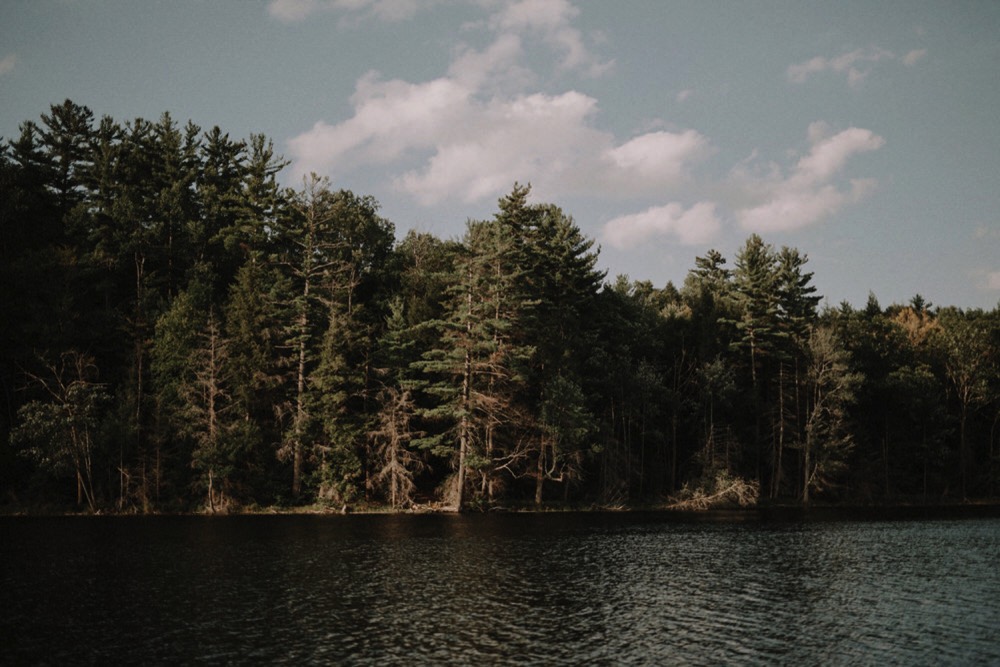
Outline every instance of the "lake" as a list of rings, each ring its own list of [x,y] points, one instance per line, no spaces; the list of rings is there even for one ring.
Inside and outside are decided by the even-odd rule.
[[[855,521],[691,520],[645,513],[472,515],[0,518],[0,664],[400,664],[671,665],[1000,664],[1000,519]]]

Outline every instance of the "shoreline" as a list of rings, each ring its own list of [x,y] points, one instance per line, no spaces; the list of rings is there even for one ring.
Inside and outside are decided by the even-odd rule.
[[[43,518],[66,517],[88,518],[109,517],[132,518],[200,517],[209,518],[236,517],[314,517],[385,516],[397,517],[414,516],[494,516],[579,514],[637,516],[646,515],[663,519],[704,521],[835,521],[1000,518],[1000,499],[923,503],[851,504],[828,504],[804,506],[800,504],[768,504],[745,507],[717,507],[702,509],[678,509],[665,505],[605,506],[552,506],[536,507],[468,508],[460,513],[453,507],[424,506],[403,510],[377,506],[363,506],[340,509],[320,506],[268,507],[213,513],[206,511],[105,512],[85,512],[59,511],[49,508],[0,508],[0,518]]]

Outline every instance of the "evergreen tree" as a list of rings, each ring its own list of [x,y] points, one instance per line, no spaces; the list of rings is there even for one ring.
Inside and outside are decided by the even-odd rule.
[[[542,408],[555,400],[561,388],[582,387],[585,351],[590,343],[596,298],[605,274],[595,269],[598,257],[593,248],[593,241],[585,238],[572,219],[553,205],[528,206],[526,200],[529,190],[515,186],[515,190],[501,205],[500,219],[508,219],[524,230],[529,299],[534,303],[526,327],[526,341],[534,350],[529,376],[530,403],[533,407],[536,435],[535,503],[541,503],[544,495],[544,482],[548,479],[568,484],[580,478],[580,462],[585,453],[581,449],[594,426],[582,391],[570,391],[563,399],[572,403],[563,408],[581,419],[575,428],[582,429],[581,433],[553,433],[553,426],[564,422],[547,420],[541,413]]]
[[[233,485],[242,485],[248,498],[271,496],[268,474],[273,472],[273,449],[268,453],[267,444],[280,441],[280,433],[276,431],[274,406],[280,405],[283,369],[280,365],[282,357],[278,348],[282,341],[281,322],[286,319],[278,297],[280,293],[279,278],[270,266],[258,261],[249,261],[240,268],[231,287],[225,310],[225,337],[229,340],[228,373],[231,380],[231,401],[239,419],[234,428],[243,444],[245,454],[238,469],[234,471]]]
[[[303,190],[292,196],[288,215],[276,221],[276,262],[288,277],[290,321],[286,324],[284,344],[291,354],[289,361],[292,368],[289,401],[284,414],[287,424],[279,456],[292,460],[292,496],[297,499],[301,495],[305,460],[314,438],[314,419],[310,412],[310,378],[315,366],[315,342],[319,334],[318,323],[321,311],[316,292],[326,286],[325,279],[337,261],[332,255],[338,248],[330,229],[333,223],[332,198],[328,182],[313,174],[304,184]]]
[[[464,242],[464,252],[456,257],[453,282],[448,289],[448,305],[443,319],[435,323],[439,333],[437,346],[426,352],[420,367],[430,375],[431,382],[425,391],[436,398],[437,404],[425,414],[430,418],[450,425],[445,430],[421,439],[420,444],[442,455],[456,454],[454,493],[456,507],[461,511],[466,499],[466,479],[470,468],[480,475],[487,492],[496,481],[492,474],[522,456],[516,448],[499,451],[497,427],[507,425],[509,442],[518,443],[510,433],[521,426],[516,411],[517,392],[523,382],[520,367],[530,353],[517,338],[526,303],[523,295],[517,241],[510,228],[499,222],[469,222]]]
[[[939,313],[940,329],[934,338],[941,355],[945,373],[951,393],[958,406],[958,474],[962,499],[968,498],[970,470],[972,464],[976,459],[976,452],[971,450],[969,441],[970,421],[978,409],[987,403],[989,394],[989,377],[996,377],[995,351],[991,349],[991,339],[989,333],[989,320],[979,312],[963,312],[956,309],[947,309]]]
[[[809,505],[812,491],[821,491],[834,485],[837,477],[845,468],[847,456],[854,445],[847,410],[854,399],[855,390],[864,377],[850,370],[848,353],[837,339],[835,332],[831,328],[819,327],[812,332],[809,343],[810,362],[808,376],[810,393],[804,439],[802,502]]]

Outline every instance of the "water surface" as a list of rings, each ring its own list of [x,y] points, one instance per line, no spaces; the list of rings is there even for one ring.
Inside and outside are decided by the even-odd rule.
[[[653,514],[520,514],[455,516],[294,516],[0,519],[0,664],[210,663],[383,664],[795,664],[1000,664],[1000,519],[818,522],[768,521],[681,522]]]

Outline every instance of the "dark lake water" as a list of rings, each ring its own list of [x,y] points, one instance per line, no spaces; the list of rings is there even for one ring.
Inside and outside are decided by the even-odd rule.
[[[277,516],[115,518],[0,518],[0,664],[368,664],[559,665],[624,664],[895,665],[1000,664],[1000,519],[889,521],[682,521],[652,514],[528,514],[452,516]]]

